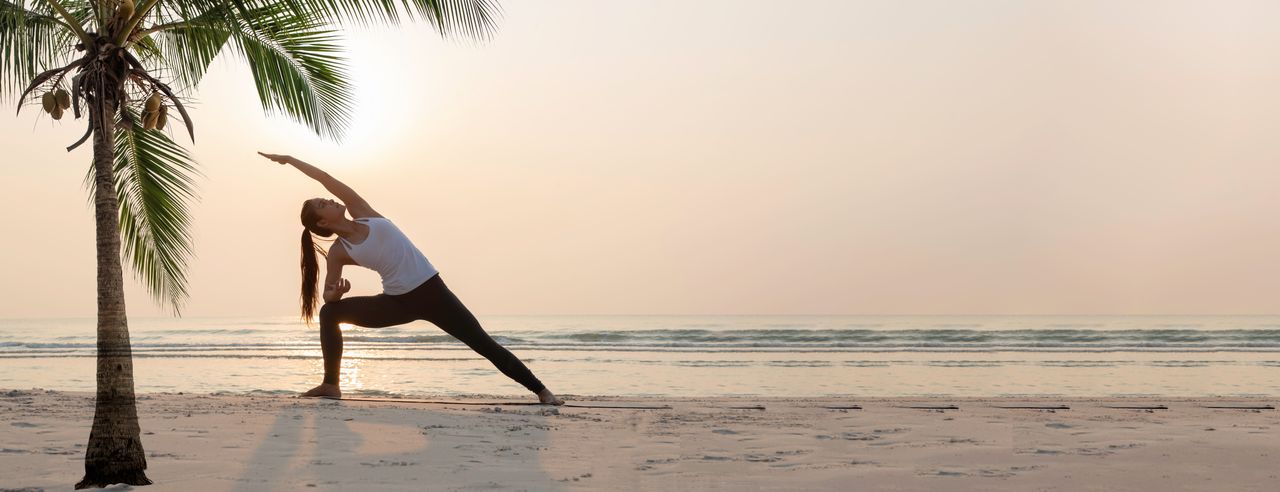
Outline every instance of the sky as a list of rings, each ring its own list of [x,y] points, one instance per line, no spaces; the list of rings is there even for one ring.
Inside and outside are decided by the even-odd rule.
[[[327,193],[300,173],[262,159],[254,151],[294,154],[348,183],[410,236],[469,308],[480,315],[811,314],[1275,314],[1280,282],[1280,192],[1280,90],[1280,3],[1264,1],[903,0],[630,2],[505,0],[498,34],[484,44],[443,40],[424,24],[344,31],[356,97],[351,126],[340,141],[324,140],[283,116],[265,116],[243,63],[222,55],[191,98],[197,141],[175,134],[201,164],[186,316],[283,316],[297,313],[300,202]],[[83,130],[83,121],[52,121],[35,111],[0,114],[5,153],[0,169],[0,207],[8,213],[0,263],[0,318],[92,317],[95,313],[94,226],[82,180],[90,161],[90,147],[64,152]],[[166,316],[128,272],[127,301],[130,316]],[[376,272],[347,268],[355,296],[381,292]]]

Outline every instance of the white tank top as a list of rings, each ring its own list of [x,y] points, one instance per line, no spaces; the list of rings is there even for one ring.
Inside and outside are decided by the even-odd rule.
[[[359,244],[352,244],[343,238],[339,238],[350,256],[359,265],[376,271],[381,276],[384,294],[400,295],[411,291],[439,272],[399,229],[388,219],[376,217],[354,219],[370,228],[367,238]]]

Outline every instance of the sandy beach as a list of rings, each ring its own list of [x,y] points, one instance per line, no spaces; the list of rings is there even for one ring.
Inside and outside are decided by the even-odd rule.
[[[161,393],[140,395],[139,409],[153,490],[218,491],[299,490],[975,490],[1279,490],[1280,414],[1275,410],[1213,409],[1209,405],[1275,405],[1271,399],[931,399],[605,398],[568,395],[571,403],[606,405],[666,405],[671,409],[645,410],[461,404],[516,401],[499,397],[435,398],[460,404],[425,404],[295,399],[291,397]],[[81,477],[83,453],[93,409],[91,394],[37,390],[8,390],[0,394],[0,490],[66,490]],[[1109,408],[1121,405],[1165,405],[1167,411]],[[1019,405],[1069,406],[1067,410],[998,408]],[[956,410],[933,410],[908,407],[956,405]],[[828,409],[856,405],[862,409]]]

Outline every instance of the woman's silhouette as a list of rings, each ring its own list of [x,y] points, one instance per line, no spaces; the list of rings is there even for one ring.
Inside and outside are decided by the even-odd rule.
[[[339,200],[315,198],[303,202],[301,221],[304,228],[301,238],[302,262],[302,316],[309,321],[315,315],[318,247],[312,240],[312,233],[322,237],[339,236],[327,252],[319,251],[327,258],[322,306],[319,310],[320,335],[324,362],[324,381],[319,385],[302,396],[340,397],[339,374],[343,343],[339,323],[375,328],[404,324],[416,320],[426,320],[463,342],[490,361],[504,374],[536,394],[542,403],[560,405],[564,403],[545,387],[520,360],[490,337],[472,314],[445,285],[436,269],[393,223],[379,214],[356,192],[324,171],[290,156],[259,153],[278,163],[291,165],[321,184]],[[340,276],[346,265],[358,265],[377,271],[382,278],[383,294],[342,298],[350,289],[350,283]]]

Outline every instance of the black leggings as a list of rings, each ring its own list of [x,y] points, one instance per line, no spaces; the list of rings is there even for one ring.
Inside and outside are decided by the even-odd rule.
[[[321,342],[324,359],[325,383],[338,385],[343,342],[338,323],[347,323],[362,327],[379,328],[408,323],[415,320],[425,320],[434,324],[492,362],[501,372],[536,394],[546,388],[520,360],[490,337],[483,329],[476,318],[447,287],[438,274],[406,294],[352,297],[324,304],[319,312]]]

